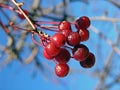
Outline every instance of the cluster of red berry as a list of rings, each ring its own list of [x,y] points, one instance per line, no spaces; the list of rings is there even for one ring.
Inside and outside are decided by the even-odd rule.
[[[80,65],[85,68],[91,68],[95,63],[95,58],[94,54],[89,51],[88,47],[83,44],[80,43],[86,41],[89,39],[89,32],[87,28],[90,26],[90,19],[88,17],[84,16],[83,16],[79,18],[73,23],[71,23],[67,21],[63,21],[58,25],[58,29],[57,33],[52,36],[48,38],[43,35],[41,38],[42,42],[47,44],[43,44],[44,48],[44,57],[48,60],[52,60],[56,62],[55,72],[57,76],[61,77],[65,77],[69,72],[70,69],[67,63],[70,59],[70,58],[74,58],[75,60],[79,61]],[[25,19],[25,17],[20,13],[18,13],[18,15],[21,19]],[[71,25],[71,24],[75,25],[76,31],[73,31]],[[28,15],[28,13],[25,9],[24,12],[24,13]],[[46,39],[46,37],[48,41],[47,43]],[[71,54],[69,51],[71,50]],[[51,23],[53,23],[52,21]],[[70,50],[68,50],[69,48]]]
[[[85,68],[89,68],[93,66],[95,62],[95,57],[93,53],[89,52],[89,49],[84,44],[80,44],[80,43],[89,39],[89,31],[87,29],[90,25],[90,21],[88,17],[84,16],[81,17],[74,22],[74,24],[77,30],[76,31],[76,32],[72,30],[71,25],[71,23],[67,21],[65,21],[61,22],[58,26],[58,33],[57,33],[50,37],[50,42],[45,46],[44,51],[44,57],[49,60],[55,60],[53,61],[57,62],[55,69],[55,71],[56,75],[60,77],[64,77],[68,74],[69,70],[69,67],[67,63],[70,59],[70,58],[74,58],[75,60],[79,61],[81,66]],[[71,53],[68,51],[72,50],[72,56]],[[70,49],[70,50],[67,49],[71,48]]]
[[[73,23],[71,23],[67,21],[62,21],[64,22],[59,23],[57,28],[58,29],[57,33],[52,36],[50,36],[46,34],[41,31],[38,32],[37,30],[33,33],[33,31],[32,30],[33,35],[36,31],[37,34],[39,34],[42,44],[42,45],[44,48],[44,57],[49,60],[52,60],[56,62],[55,72],[57,76],[61,77],[65,77],[69,72],[69,67],[67,63],[70,59],[70,58],[74,58],[75,60],[79,61],[81,66],[85,68],[91,68],[95,63],[95,58],[94,54],[90,52],[88,48],[83,44],[80,43],[83,42],[89,39],[89,31],[87,29],[90,25],[90,19],[88,17],[84,16],[83,16],[79,18]],[[17,12],[18,16],[22,19],[26,19],[26,17],[18,10],[16,10],[13,8],[12,7],[1,4],[0,5],[0,6]],[[71,25],[71,24],[75,25],[76,31],[73,31]],[[24,13],[28,16],[29,12],[27,10],[23,10]],[[48,27],[42,27],[35,22],[36,27],[37,25],[41,27],[39,28],[47,28],[48,30]],[[53,24],[53,22],[51,22],[49,23]],[[59,22],[56,22],[54,23],[58,23]],[[23,29],[21,28],[20,28],[18,29]],[[44,23],[46,23],[45,21]]]

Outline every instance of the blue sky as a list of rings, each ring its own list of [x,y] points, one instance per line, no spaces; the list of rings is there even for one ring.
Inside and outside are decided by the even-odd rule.
[[[104,64],[104,60],[107,58],[108,54],[111,50],[111,46],[110,46],[103,40],[102,39],[99,43],[99,38],[97,34],[90,30],[90,40],[85,43],[87,45],[91,52],[95,53],[96,57],[96,63],[94,67],[90,69],[84,69],[81,67],[80,67],[79,63],[73,60],[72,60],[68,63],[73,71],[66,77],[64,78],[59,78],[55,75],[54,70],[55,64],[54,66],[53,62],[48,62],[44,57],[38,56],[41,58],[41,62],[44,64],[48,64],[51,69],[51,71],[48,71],[47,69],[49,68],[45,67],[46,69],[45,75],[42,74],[42,72],[34,67],[34,63],[25,66],[21,64],[17,61],[15,60],[2,70],[0,72],[0,90],[49,90],[47,89],[52,90],[94,90],[96,85],[98,84],[98,78],[84,73],[88,72],[87,73],[94,71],[96,67],[100,67],[101,68]],[[84,15],[91,17],[98,16],[102,16],[104,15],[104,11],[108,10],[108,17],[115,17],[120,18],[120,14],[119,9],[118,9],[110,3],[107,2],[107,0],[89,0],[90,2],[89,4],[85,4],[80,2],[75,2],[70,4],[67,8],[67,9],[71,9],[73,11],[66,11],[71,14],[76,18],[77,18]],[[115,29],[113,24],[109,22],[95,21],[91,21],[92,25],[99,29],[102,32],[109,38],[114,42],[117,35],[114,30],[116,30]],[[7,40],[6,36],[1,27],[0,28],[0,44],[5,45],[6,45],[6,40]],[[98,52],[97,46],[100,42],[101,48],[102,49]],[[30,7],[30,3],[29,2],[27,3],[26,1],[26,7]],[[48,6],[44,0],[43,5]],[[99,54],[100,53],[104,56],[100,57],[99,56],[98,54]],[[117,89],[110,89],[113,90],[118,90],[118,89],[117,86],[113,88],[117,88]],[[53,0],[56,2],[54,4],[58,3],[58,0]],[[114,57],[118,59],[118,56]],[[51,0],[47,0],[45,1],[49,1]],[[83,73],[81,72],[82,70],[83,72]],[[21,1],[23,0],[18,0]],[[109,35],[108,33],[109,30]]]

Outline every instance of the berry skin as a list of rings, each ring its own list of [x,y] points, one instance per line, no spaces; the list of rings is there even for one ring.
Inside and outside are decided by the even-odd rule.
[[[78,45],[73,48],[73,53],[72,51],[74,59],[78,60],[79,61],[83,61],[87,58],[89,54],[89,50],[85,45],[81,44]]]
[[[58,77],[65,77],[69,72],[69,66],[68,65],[64,63],[65,64],[61,63],[59,64],[57,64],[55,68],[55,72]]]
[[[53,44],[55,43],[50,42],[50,43],[46,45],[45,49],[47,54],[54,57],[55,56],[58,54],[59,54],[60,50],[61,49],[57,47]]]
[[[74,46],[79,44],[81,39],[79,33],[75,32],[71,32],[68,36],[68,38],[67,42],[69,45]]]
[[[66,21],[63,21],[59,24],[58,29],[61,30],[71,30],[71,26],[70,22]]]
[[[90,68],[94,66],[95,62],[95,57],[93,53],[89,53],[89,55],[84,61],[80,62],[80,65],[84,68]]]
[[[64,48],[61,48],[60,52],[55,58],[56,61],[60,63],[67,63],[69,61],[71,56],[70,55],[69,51]]]
[[[51,42],[52,42],[58,47],[64,46],[66,42],[66,38],[63,34],[59,33],[55,34],[53,37],[52,35]]]
[[[48,60],[52,60],[54,57],[47,54],[46,50],[44,48],[44,57]]]
[[[25,19],[24,15],[20,12],[19,14],[18,12],[18,16],[22,19],[24,20]],[[26,10],[23,10],[26,15],[28,15],[30,13]]]
[[[66,30],[61,30],[60,33],[64,35],[65,35],[66,39],[68,36],[72,31],[71,29],[64,29]]]
[[[81,38],[81,41],[85,41],[89,39],[89,31],[86,29],[80,29],[79,34]]]
[[[79,32],[80,29],[85,29],[89,27],[90,25],[90,20],[87,16],[83,16],[81,17],[75,21],[75,25]]]

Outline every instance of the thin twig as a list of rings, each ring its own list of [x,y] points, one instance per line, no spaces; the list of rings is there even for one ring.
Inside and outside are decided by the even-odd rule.
[[[30,56],[26,59],[25,64],[29,64],[34,60],[37,55],[38,51],[39,50],[35,47],[32,52]]]
[[[116,22],[120,22],[120,18],[114,18],[103,16],[99,16],[101,17],[90,17],[90,19],[94,21],[94,20],[98,20],[97,21],[99,20],[104,21],[114,22],[112,23]]]
[[[10,30],[5,26],[7,25],[3,24],[3,23],[0,18],[0,24],[5,32],[8,34],[10,33]]]
[[[36,30],[36,27],[29,17],[26,15],[21,7],[22,5],[23,7],[24,3],[18,3],[14,0],[11,0],[17,7],[19,10],[24,16],[31,26],[32,26],[33,30]]]
[[[112,45],[112,47],[116,53],[120,55],[120,49],[115,45],[114,44],[114,43],[101,32],[96,28],[95,27],[91,25],[90,28],[90,29],[96,33],[97,34],[101,36],[101,38],[103,38],[111,47]]]

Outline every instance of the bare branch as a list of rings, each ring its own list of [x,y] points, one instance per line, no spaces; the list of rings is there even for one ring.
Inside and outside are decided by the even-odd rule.
[[[18,3],[14,0],[11,1],[17,6],[17,7],[27,20],[32,27],[34,31],[35,29],[36,31],[36,27],[29,17],[26,15],[21,7],[22,5],[23,7],[24,3]]]

